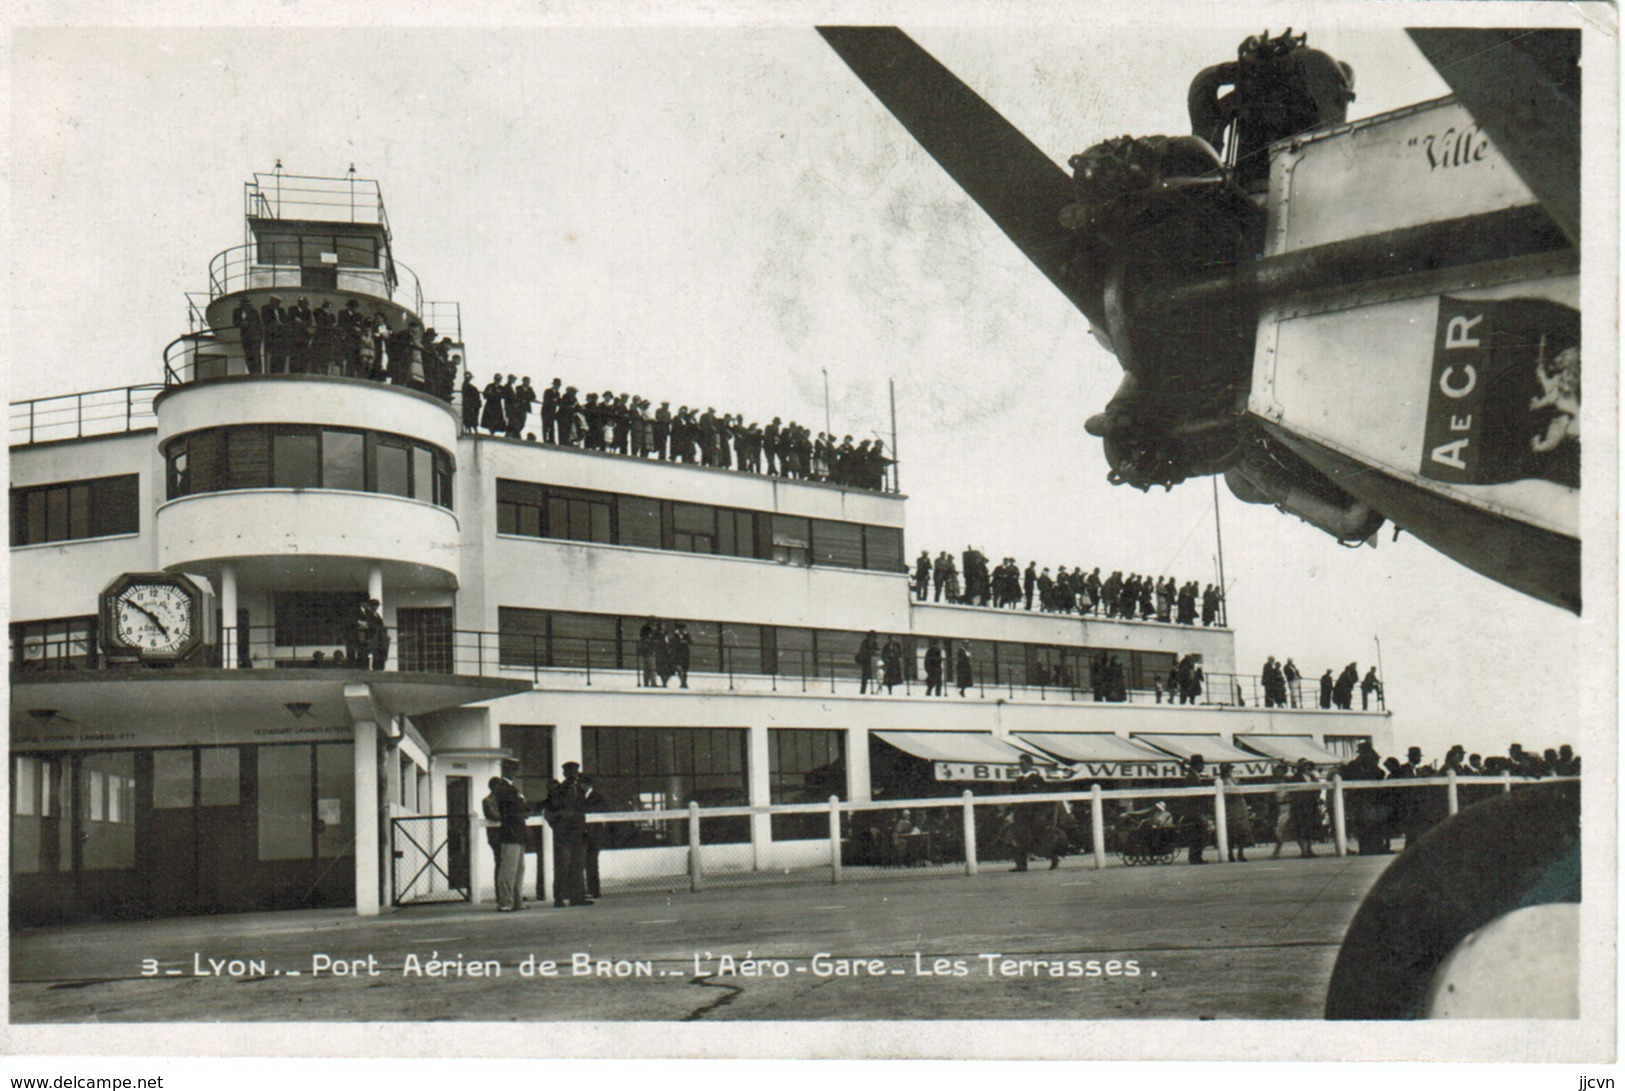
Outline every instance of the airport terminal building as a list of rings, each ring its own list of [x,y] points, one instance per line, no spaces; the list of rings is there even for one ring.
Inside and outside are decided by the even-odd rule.
[[[233,314],[280,301],[343,315],[352,302],[390,328],[437,327],[460,362],[464,341],[456,306],[425,301],[418,279],[399,261],[376,183],[273,174],[246,185],[246,241],[214,257],[183,334],[164,352],[163,383],[14,403],[11,439],[11,900],[17,922],[346,905],[368,914],[393,904],[397,819],[477,813],[488,777],[505,771],[535,800],[566,761],[580,761],[617,810],[889,799],[1000,789],[1024,751],[1080,784],[1176,776],[1178,759],[1194,752],[1256,773],[1276,756],[1333,762],[1364,739],[1392,748],[1389,713],[1260,707],[1251,678],[1238,674],[1230,628],[917,601],[910,589],[910,557],[956,544],[908,542],[901,492],[757,474],[476,433],[419,366],[380,381],[340,364],[274,366],[268,342],[247,345]],[[782,870],[828,857],[827,829],[766,813],[705,823],[704,846],[720,866]],[[686,870],[686,842],[665,822],[647,822],[605,856],[604,869]],[[688,630],[688,684],[643,685],[639,640],[651,619]],[[902,649],[902,682],[889,694],[860,693],[859,647],[871,631]],[[1208,681],[1199,703],[1175,705],[1158,687],[1182,657],[1197,656]],[[356,661],[355,618],[375,598],[388,641],[381,665]],[[1091,675],[1105,656],[1121,663],[1128,699],[1097,701]],[[946,650],[947,696],[926,695],[924,662],[933,641]],[[478,887],[491,861],[464,841],[453,869]],[[970,654],[974,679],[961,696],[953,669],[960,647]],[[528,369],[500,358],[468,363],[477,376]]]

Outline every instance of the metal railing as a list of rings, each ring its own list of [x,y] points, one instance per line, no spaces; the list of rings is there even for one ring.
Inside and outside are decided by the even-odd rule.
[[[306,279],[307,268],[300,265],[260,260],[258,243],[249,243],[230,248],[215,255],[209,263],[209,299],[213,301],[231,293],[280,289],[290,292],[315,291],[357,295],[387,301],[416,315],[422,313],[424,301],[420,284],[415,273],[399,261],[390,261],[387,267],[375,267],[333,264],[320,267],[324,276]]]
[[[251,182],[244,183],[244,218],[303,220],[376,224],[383,227],[387,239],[390,227],[377,180],[358,178],[351,174],[341,177],[308,176],[287,174],[278,170],[268,174],[256,172]]]
[[[156,427],[153,399],[165,388],[160,384],[141,384],[10,403],[10,444],[14,446],[127,432]]]
[[[1407,842],[1473,803],[1534,783],[1577,782],[1580,778],[1449,775],[1375,782],[1323,780],[1169,787],[1151,785],[1014,795],[977,795],[968,790],[957,796],[874,801],[707,807],[691,801],[686,807],[588,813],[585,823],[591,892],[607,894],[791,883],[836,883],[938,875],[975,875],[989,864],[1053,856],[1062,867],[1101,870],[1114,865],[1172,863],[1176,856],[1217,848],[1217,862],[1228,862],[1231,851],[1279,843],[1330,844],[1333,856],[1348,856],[1353,846],[1372,853],[1392,852],[1394,839]],[[528,818],[535,861],[526,873],[538,899],[555,895],[557,833],[543,814]],[[1153,851],[1144,851],[1142,816],[1158,801],[1180,816]],[[758,817],[807,821],[806,836],[751,838],[749,820]],[[1300,831],[1278,820],[1293,794],[1315,793],[1313,827]],[[490,822],[466,815],[472,852],[489,854],[484,833]],[[625,833],[666,826],[665,843],[653,847]],[[492,901],[491,866],[485,866],[472,901]],[[719,823],[732,821],[737,832],[730,839],[717,837]],[[422,901],[446,900],[450,893],[437,890]]]
[[[340,634],[317,640],[294,640],[271,624],[224,630],[209,666],[223,666],[224,649],[236,645],[236,666],[242,669],[311,668],[350,668],[484,676],[527,676],[540,688],[549,683],[625,689],[652,687],[717,692],[828,694],[834,696],[927,697],[922,653],[915,665],[919,676],[907,676],[887,688],[878,662],[868,680],[850,653],[780,650],[776,654],[728,645],[689,645],[687,666],[669,650],[655,652],[646,668],[634,639],[552,636],[541,634],[393,626],[383,668],[378,667],[370,648],[362,666],[359,650]],[[995,678],[976,677],[963,691],[966,698],[1094,703],[1090,686],[1022,679],[1006,672]],[[99,653],[82,639],[48,640],[29,638],[21,649],[13,638],[13,665],[26,670],[99,669]],[[1119,704],[1151,705],[1167,699],[1152,690],[1130,689]],[[1210,686],[1195,704],[1208,708],[1237,707]],[[1252,692],[1262,692],[1257,676],[1221,675],[1219,687],[1245,679]],[[961,694],[952,670],[944,678],[944,696],[956,700]]]
[[[342,343],[336,340],[320,348],[307,345],[290,347],[279,362],[262,346],[260,356],[260,372],[250,371],[246,354],[234,330],[207,331],[185,334],[171,342],[164,350],[165,386],[181,386],[195,381],[231,376],[255,375],[272,378],[308,375],[361,378],[370,376],[352,374]],[[425,371],[423,361],[429,358],[421,346],[414,346],[413,359],[400,372],[414,376],[406,388],[432,394],[429,378],[436,373],[433,367]],[[362,355],[360,366],[385,377],[373,379],[380,384],[390,383],[386,367],[378,366],[373,355]],[[451,403],[457,377],[442,375],[440,386],[442,399]],[[273,372],[266,370],[273,365],[281,369]],[[449,361],[443,372],[450,369],[454,362]]]

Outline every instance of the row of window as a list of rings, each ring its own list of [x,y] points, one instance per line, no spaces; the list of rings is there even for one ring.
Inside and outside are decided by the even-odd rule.
[[[780,561],[791,564],[830,566],[894,572],[905,571],[901,529],[707,505],[501,479],[497,483],[498,533]]]
[[[165,446],[167,498],[237,489],[270,487],[338,489],[388,494],[423,500],[447,508],[453,507],[453,459],[446,452],[408,437],[376,431],[279,424],[238,426],[198,431],[175,438]]]
[[[582,763],[611,811],[645,811],[683,809],[692,801],[704,807],[744,806],[749,802],[748,730],[741,728],[588,727],[582,728]],[[845,731],[823,729],[768,729],[771,803],[823,803],[832,795],[846,799]],[[546,799],[552,773],[551,728],[525,725],[502,725],[500,744],[514,756],[517,768],[513,779],[534,805]],[[602,845],[616,848],[687,844],[686,821],[651,820],[647,822],[615,823],[600,834]],[[828,837],[828,818],[822,814],[772,816],[772,836],[777,840]],[[700,836],[705,843],[734,843],[750,841],[748,817],[703,820]]]
[[[690,671],[854,680],[862,675],[856,657],[865,632],[682,619],[690,636]],[[501,667],[633,670],[639,668],[638,645],[647,617],[499,607],[499,654]],[[923,676],[924,658],[933,640],[939,641],[944,651],[944,678],[953,679],[958,647],[969,650],[975,680],[981,684],[1066,685],[1088,688],[1092,683],[1093,660],[1105,649],[962,639],[910,634],[878,634],[880,647],[895,638],[902,650],[902,677],[917,681]],[[1108,650],[1122,660],[1127,688],[1151,689],[1156,682],[1165,680],[1176,659],[1173,653],[1135,650]],[[873,665],[877,679],[881,673],[878,661]]]
[[[352,771],[349,744],[295,744],[251,747],[213,747],[91,752],[78,755],[13,755],[12,768],[11,874],[129,869],[137,866],[137,817],[178,810],[230,816],[232,812],[209,809],[253,806],[254,855],[260,862],[346,855],[353,839]],[[428,788],[417,776],[410,778],[413,796]],[[158,837],[151,817],[142,817],[148,835]],[[403,774],[403,803],[407,798],[407,779]]]
[[[138,533],[140,528],[139,479],[135,473],[101,478],[79,480],[11,490],[12,531],[11,544],[17,546],[59,541]]]
[[[259,264],[313,267],[334,264],[351,267],[379,268],[378,239],[370,235],[299,234],[272,232],[262,232],[257,235]]]

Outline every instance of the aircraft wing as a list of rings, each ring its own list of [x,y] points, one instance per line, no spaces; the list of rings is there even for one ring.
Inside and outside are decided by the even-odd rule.
[[[1578,30],[1526,29],[1415,28],[1407,33],[1551,216],[1576,246],[1580,238],[1580,34]]]
[[[1060,209],[1077,199],[1071,176],[950,71],[896,27],[818,27],[819,34],[908,131],[1019,248],[1098,330],[1107,328],[1098,304],[1099,289],[1080,268],[1071,234],[1059,221]]]

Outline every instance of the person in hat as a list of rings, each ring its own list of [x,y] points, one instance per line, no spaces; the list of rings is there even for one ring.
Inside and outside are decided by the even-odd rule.
[[[489,794],[482,803],[482,810],[488,820],[496,822],[496,827],[487,827],[487,835],[497,859],[496,890],[499,913],[524,909],[523,892],[525,864],[526,816],[529,805],[516,786],[502,777],[492,777],[488,782]]]
[[[1191,795],[1182,798],[1183,819],[1186,829],[1185,845],[1188,850],[1188,864],[1206,864],[1204,853],[1207,844],[1209,829],[1209,801],[1201,795]],[[1205,760],[1201,754],[1193,754],[1184,764],[1183,783],[1184,787],[1208,787],[1205,775]]]
[[[1303,857],[1314,857],[1313,843],[1319,831],[1319,805],[1320,793],[1316,791],[1302,790],[1291,792],[1288,808],[1293,835]],[[1291,778],[1294,783],[1306,784],[1317,783],[1319,779],[1313,764],[1307,757],[1299,760]]]
[[[261,309],[260,315],[263,332],[263,342],[269,373],[274,374],[284,373],[288,370],[290,337],[290,320],[279,296],[272,295]]]
[[[249,374],[259,374],[262,368],[261,355],[261,346],[263,338],[263,327],[260,310],[256,309],[250,300],[244,297],[239,302],[233,313],[233,325],[237,329],[244,352],[246,369]]]
[[[554,834],[554,854],[555,874],[554,905],[558,908],[595,904],[586,894],[587,809],[588,805],[587,786],[582,783],[579,763],[571,761],[563,764],[563,779],[552,784],[545,806],[546,818]]]

